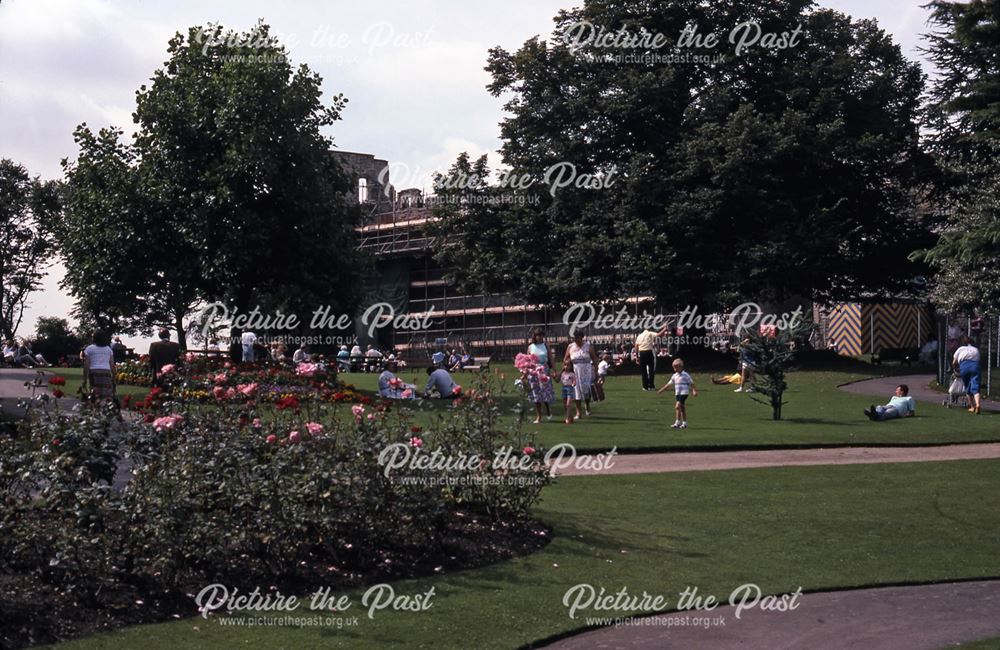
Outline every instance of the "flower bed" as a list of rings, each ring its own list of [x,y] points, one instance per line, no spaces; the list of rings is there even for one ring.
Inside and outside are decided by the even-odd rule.
[[[24,626],[23,615],[0,610],[3,632],[28,645],[93,630],[94,620],[108,626],[196,614],[193,601],[183,595],[216,581],[239,587],[277,585],[287,592],[309,591],[318,585],[353,586],[368,582],[436,573],[493,561],[538,548],[548,540],[548,532],[530,520],[530,509],[550,479],[543,462],[543,453],[516,422],[504,427],[488,375],[438,416],[434,425],[425,429],[413,423],[412,412],[395,404],[300,403],[294,396],[266,422],[259,417],[259,401],[222,402],[217,409],[204,409],[157,386],[148,398],[146,423],[119,422],[114,411],[86,410],[74,415],[39,413],[18,435],[5,434],[0,462],[1,534],[5,541],[0,586],[15,584],[21,599],[42,598],[86,616],[52,616],[49,624]],[[471,455],[485,460],[458,467],[406,466],[404,482],[380,461],[387,449],[414,454]],[[501,449],[512,450],[516,464],[498,468],[489,463]],[[124,485],[111,486],[124,458],[130,461],[131,477]],[[85,627],[51,628],[86,619]]]
[[[223,359],[201,357],[189,354],[181,364],[166,366],[161,370],[162,382],[177,399],[190,402],[221,403],[239,404],[249,400],[279,405],[293,398],[300,403],[310,401],[327,402],[370,403],[370,398],[356,390],[354,386],[338,381],[336,372],[319,364],[300,364],[295,368],[259,363],[233,363]],[[144,386],[151,385],[148,358],[143,356],[139,361],[120,365],[117,374],[118,382]]]

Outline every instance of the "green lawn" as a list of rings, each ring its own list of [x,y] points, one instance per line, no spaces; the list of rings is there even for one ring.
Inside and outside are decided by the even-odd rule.
[[[62,388],[63,392],[70,397],[76,397],[78,390],[82,384],[83,372],[83,368],[52,368],[48,370],[57,375],[64,377],[67,381],[66,386]],[[129,385],[118,385],[117,390],[117,394],[121,397],[130,394],[143,396],[148,393],[149,388]]]
[[[1000,638],[993,638],[951,646],[947,646],[950,648],[964,650],[1000,650]]]
[[[888,422],[870,422],[861,414],[866,405],[888,401],[888,395],[856,396],[837,389],[837,385],[873,376],[874,372],[912,372],[904,368],[868,368],[861,366],[849,371],[803,371],[790,373],[782,422],[772,421],[769,407],[754,401],[748,394],[734,393],[731,386],[712,386],[709,374],[694,373],[700,396],[688,399],[689,428],[681,431],[668,428],[674,417],[672,395],[642,392],[639,376],[610,376],[606,385],[607,400],[593,406],[593,416],[567,426],[563,421],[562,403],[553,404],[553,419],[533,426],[533,405],[526,404],[528,417],[524,426],[537,432],[536,443],[550,447],[561,442],[571,442],[580,450],[606,450],[616,445],[621,452],[706,448],[711,449],[795,446],[933,444],[1000,440],[1000,431],[994,413],[973,417],[961,409],[946,409],[937,404],[919,404],[917,417]],[[449,407],[447,401],[425,400],[405,403],[422,411],[415,419],[433,431],[433,414]],[[506,375],[507,392],[501,403],[512,415],[519,400],[512,384],[517,372],[510,365],[494,367]],[[372,395],[376,390],[377,374],[343,374],[343,380]],[[57,369],[67,380],[66,395],[74,395],[81,381],[81,369]],[[421,370],[406,370],[400,376],[422,389],[426,376]],[[144,395],[149,388],[119,385],[118,394]],[[472,386],[473,375],[459,372],[454,379],[467,387]]]
[[[678,593],[689,586],[724,600],[739,584],[755,583],[766,593],[803,591],[1000,576],[1000,460],[762,469],[672,474],[563,478],[546,490],[538,515],[554,528],[554,540],[544,549],[528,557],[425,580],[395,583],[396,594],[417,594],[435,587],[433,606],[427,612],[379,612],[369,621],[355,592],[349,613],[361,616],[357,628],[232,628],[198,618],[129,629],[68,644],[68,648],[140,648],[172,650],[178,647],[306,648],[404,646],[408,647],[511,648],[583,627],[582,619],[570,620],[561,601],[567,589],[582,582],[614,593],[624,587],[632,594],[662,594],[674,605]]]
[[[1000,440],[1000,422],[990,413],[975,417],[960,409],[946,409],[937,404],[919,404],[917,417],[887,422],[870,422],[861,411],[871,403],[886,403],[890,396],[856,396],[837,389],[837,385],[867,377],[857,372],[805,371],[790,374],[782,422],[773,422],[770,407],[754,402],[748,394],[734,393],[733,386],[712,386],[709,375],[694,373],[700,396],[688,399],[689,428],[681,431],[668,428],[674,418],[672,394],[643,393],[639,376],[610,376],[606,385],[607,401],[594,405],[593,416],[567,426],[562,420],[562,404],[553,405],[553,420],[532,426],[533,409],[525,426],[537,431],[537,442],[549,447],[560,442],[571,442],[579,449],[606,450],[616,444],[620,451],[641,451],[729,447],[853,445],[868,444],[921,444]],[[343,375],[345,380],[368,392],[375,390],[376,374]],[[423,387],[420,373],[408,371],[402,375],[407,381]],[[516,375],[511,367],[501,367],[510,387]],[[455,380],[468,386],[471,376],[458,373]],[[512,409],[516,401],[512,395],[504,405]],[[427,405],[431,409],[446,408],[442,403]]]

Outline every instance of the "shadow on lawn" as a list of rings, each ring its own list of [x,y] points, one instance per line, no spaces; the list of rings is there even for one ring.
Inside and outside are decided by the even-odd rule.
[[[841,421],[836,421],[819,418],[798,417],[796,418],[783,418],[783,420],[781,421],[798,424],[821,425],[832,426],[844,426],[845,422]]]

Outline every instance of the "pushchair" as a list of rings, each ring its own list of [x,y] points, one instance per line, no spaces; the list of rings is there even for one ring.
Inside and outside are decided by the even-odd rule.
[[[948,390],[948,398],[942,402],[946,408],[957,407],[968,408],[970,404],[963,381],[958,375],[953,373],[952,376],[953,381],[951,383]]]

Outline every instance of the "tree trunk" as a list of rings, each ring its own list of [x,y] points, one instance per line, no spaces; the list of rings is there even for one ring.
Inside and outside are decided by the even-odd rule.
[[[175,319],[174,326],[177,333],[177,337],[181,352],[186,352],[186,334],[183,322],[183,318],[184,310],[177,310],[175,313]]]

